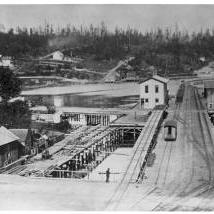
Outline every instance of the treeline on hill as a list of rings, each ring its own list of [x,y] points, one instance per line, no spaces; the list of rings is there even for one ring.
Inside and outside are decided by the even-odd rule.
[[[128,55],[133,55],[137,58],[130,63],[137,71],[140,68],[153,65],[161,72],[167,73],[172,72],[181,72],[190,71],[200,66],[199,58],[203,56],[209,59],[213,59],[214,47],[214,30],[209,30],[193,33],[182,32],[175,28],[175,30],[165,29],[166,30],[159,29],[149,32],[142,33],[135,29],[131,29],[129,26],[126,30],[117,28],[111,33],[103,22],[101,25],[96,27],[92,25],[84,28],[82,26],[78,28],[69,25],[60,29],[55,30],[52,25],[47,24],[43,27],[26,29],[17,28],[17,30],[11,29],[6,33],[0,32],[0,50],[1,54],[17,57],[28,56],[36,57],[57,49],[72,49],[74,54],[82,56],[83,55],[93,55],[96,60],[100,60],[121,59]]]
[[[0,54],[7,55],[5,56],[19,57],[34,56],[32,57],[38,56],[44,53],[46,53],[47,49],[47,43],[49,36],[47,35],[41,34],[37,31],[32,31],[32,28],[29,33],[26,28],[22,29],[18,28],[15,33],[13,29],[11,29],[6,33],[0,32]]]

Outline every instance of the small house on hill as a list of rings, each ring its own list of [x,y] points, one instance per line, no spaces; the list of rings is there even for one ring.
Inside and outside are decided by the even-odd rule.
[[[52,53],[52,58],[53,60],[57,60],[62,61],[64,58],[64,54],[63,53],[59,51],[54,51],[56,52]]]
[[[19,159],[23,153],[23,147],[21,143],[19,142],[19,138],[10,131],[4,127],[2,125],[0,128],[0,167],[3,167]]]
[[[168,103],[168,91],[167,87],[168,79],[166,79],[158,75],[155,75],[145,80],[140,82],[140,102],[141,108],[148,109],[152,109],[157,105],[167,105]]]
[[[55,51],[41,58],[44,59],[51,60],[60,61],[71,62],[72,60],[72,53],[71,51],[71,55],[67,55],[62,52],[58,50],[56,51]]]
[[[12,60],[12,57],[6,56],[4,56],[0,55],[0,67],[7,67],[13,69],[11,68],[15,68],[14,67]]]

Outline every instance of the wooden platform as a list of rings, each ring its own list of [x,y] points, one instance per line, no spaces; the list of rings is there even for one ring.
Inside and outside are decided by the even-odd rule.
[[[47,160],[42,159],[41,154],[39,154],[33,158],[31,159],[32,163],[26,165],[26,168],[18,174],[21,175],[26,175],[26,176],[30,173],[31,176],[44,176],[44,174],[49,173],[54,169],[71,160],[76,156],[81,153],[88,148],[89,148],[108,135],[114,130],[114,128],[106,127],[101,126],[101,125],[91,127],[87,126],[81,127],[72,134],[64,139],[64,140],[56,144],[48,149],[50,154],[52,155],[50,159],[45,159]]]
[[[151,141],[152,141],[155,134],[156,130],[158,127],[164,111],[162,110],[157,110],[152,112],[152,114],[149,119],[145,125],[145,127],[142,131],[132,151],[130,161],[122,178],[110,200],[108,203],[107,208],[109,210],[116,210],[122,198],[128,187],[129,183],[134,182],[136,182],[137,179],[140,171],[141,165],[142,165],[150,145]]]

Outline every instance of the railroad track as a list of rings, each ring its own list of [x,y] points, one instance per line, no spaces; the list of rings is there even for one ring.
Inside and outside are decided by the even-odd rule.
[[[182,163],[181,166],[182,166],[176,174],[175,180],[178,182],[171,181],[170,183],[167,183],[167,189],[170,190],[170,195],[176,195],[176,194],[184,189],[183,186],[184,185],[183,180],[186,176],[186,173],[190,173],[188,172],[190,171],[186,172],[185,167],[186,163],[190,164],[194,164],[192,162],[190,163],[187,158],[189,154],[187,156],[187,148],[189,152],[189,145],[186,143],[189,136],[188,132],[189,126],[188,120],[190,122],[191,114],[189,110],[191,106],[191,99],[189,99],[190,95],[189,85],[186,85],[185,88],[183,100],[175,110],[174,115],[173,115],[175,120],[176,120],[182,124],[181,128],[183,132],[183,133],[177,141],[170,144],[172,146],[173,144],[173,150],[176,150],[175,146],[181,146],[177,144],[182,144],[180,154],[182,158],[181,159]],[[181,113],[180,109],[183,109],[183,113],[181,117],[180,113]],[[172,153],[173,152],[170,152],[170,157]],[[165,176],[167,176],[167,173],[165,173]],[[164,179],[164,182],[166,182],[166,179]],[[169,170],[168,167],[167,170]],[[192,173],[192,172],[193,171],[189,172]]]
[[[169,169],[169,165],[172,153],[173,145],[173,144],[171,141],[169,148],[170,146],[169,150],[169,154],[168,157],[166,170],[165,173],[163,185],[165,185],[167,177],[167,176]]]
[[[212,183],[213,181],[213,174],[212,169],[213,161],[210,159],[213,159],[213,152],[214,151],[212,151],[209,152],[208,145],[211,144],[212,150],[213,150],[213,139],[210,129],[210,127],[205,113],[199,111],[198,114],[198,119],[202,136],[203,140],[202,139],[203,143],[204,150],[205,152],[206,162],[209,172],[208,171],[209,175],[208,173],[209,179],[208,177],[209,183]],[[200,101],[198,96],[197,89],[195,89],[194,92],[195,99],[196,101],[196,105],[198,109],[203,109],[202,103]],[[210,152],[212,153],[211,155]]]
[[[205,142],[210,141],[211,141],[211,138],[207,139],[206,136],[209,135],[203,132],[205,131],[210,132],[210,129],[208,124],[203,124],[204,119],[205,120],[204,116],[206,116],[206,114],[199,98],[198,95],[197,89],[190,85],[186,87],[189,89],[186,92],[186,96],[184,100],[184,118],[186,118],[186,123],[184,127],[187,130],[191,130],[191,133],[186,133],[187,137],[186,144],[185,143],[186,148],[184,152],[188,150],[188,156],[194,155],[193,154],[193,147],[198,151],[203,159],[204,159],[205,163],[207,163],[208,169],[210,169],[209,164],[210,161],[208,156],[207,158],[207,147]],[[188,181],[182,188],[182,192],[181,190],[180,194],[185,195],[188,188],[191,185],[195,172],[194,166],[195,164],[192,157],[190,161],[186,160],[185,162],[188,162],[191,166],[192,171],[183,172],[185,176],[188,172],[189,176]],[[201,136],[202,140],[198,140],[198,134],[196,138],[194,131],[194,127],[191,126],[191,124],[198,124],[199,126],[198,130],[201,130]],[[192,111],[189,111],[193,108],[196,108]],[[185,159],[186,154],[183,158]],[[205,150],[205,155],[204,153]]]
[[[163,112],[161,111],[154,111],[145,127],[134,146],[133,151],[134,151],[130,161],[124,174],[124,175],[110,199],[107,203],[107,210],[113,210],[117,209],[123,197],[127,190],[129,185],[138,171],[137,167],[140,167],[140,161],[141,161],[144,150],[146,155],[147,150],[145,151],[146,145],[149,149],[149,145],[152,140],[159,122],[161,118]]]
[[[199,98],[197,90],[190,85],[185,95],[184,104],[183,102],[184,117],[187,122],[184,126],[187,130],[191,128],[191,134],[186,133],[188,137],[193,134],[192,129],[194,130],[194,126],[192,127],[190,126],[194,122],[199,125],[198,130],[201,130],[201,136],[199,140],[196,138],[191,139],[191,138],[187,139],[186,144],[187,148],[186,149],[189,153],[193,151],[192,147],[195,146],[196,142],[199,141],[204,153],[203,157],[207,165],[209,181],[200,183],[198,186],[189,189],[189,186],[192,184],[194,175],[195,175],[194,168],[194,162],[191,157],[191,163],[189,163],[188,158],[185,162],[190,164],[192,170],[182,171],[181,176],[189,174],[188,178],[188,182],[187,182],[179,188],[178,194],[178,198],[173,197],[169,200],[163,200],[158,206],[153,209],[157,211],[170,210],[178,210],[183,207],[181,205],[185,203],[193,197],[198,197],[199,195],[203,195],[207,193],[211,189],[213,189],[212,185],[212,179],[209,178],[213,176],[212,160],[213,156],[209,149],[212,145],[212,135],[210,130],[209,121],[203,106]],[[191,113],[190,110],[193,106],[195,108]],[[187,143],[192,141],[193,140],[192,144]],[[184,157],[185,158],[186,154]]]
[[[154,185],[157,185],[160,177],[162,166],[163,168],[163,164],[166,152],[167,148],[169,144],[167,143],[165,143],[164,149],[161,159],[160,164],[158,168],[158,171],[156,179],[154,183],[156,184]]]
[[[189,180],[183,188],[183,192],[184,191],[188,188],[192,181],[194,174],[194,162],[192,157],[190,161],[189,161],[188,157],[193,155],[192,144],[186,142],[190,142],[192,140],[190,139],[191,135],[191,134],[187,131],[192,129],[191,128],[189,122],[190,121],[192,121],[192,114],[196,112],[190,112],[191,108],[195,105],[192,102],[191,95],[193,88],[192,86],[188,85],[185,87],[188,88],[189,86],[189,90],[187,90],[188,93],[186,99],[186,110],[184,113],[184,118],[186,118],[186,123],[184,126],[185,130],[185,134],[184,141],[185,142],[184,146],[183,155],[184,153],[183,159],[185,160],[184,163],[189,163],[191,167],[189,168],[193,169],[189,172],[189,171],[185,173],[183,171],[184,175],[184,177],[186,173],[190,173]]]

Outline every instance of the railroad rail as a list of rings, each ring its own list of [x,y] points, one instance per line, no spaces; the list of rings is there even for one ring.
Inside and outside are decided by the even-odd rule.
[[[213,179],[214,170],[213,166],[214,158],[214,144],[213,146],[214,139],[211,130],[211,122],[209,121],[208,114],[203,111],[204,110],[204,107],[200,101],[197,89],[194,89],[194,93],[197,109],[200,110],[196,113],[198,113],[199,124],[201,128],[202,131],[201,132],[203,140],[203,145],[205,153],[206,161],[207,166],[209,170],[208,175],[208,177],[209,183],[213,183]],[[200,111],[201,109],[202,111]],[[211,148],[213,149],[210,149]]]
[[[116,210],[119,205],[128,188],[129,184],[133,182],[136,182],[139,177],[139,174],[142,170],[142,159],[144,163],[147,155],[148,155],[148,151],[150,148],[155,134],[162,118],[164,110],[157,110],[152,112],[152,114],[147,122],[138,139],[134,146],[130,161],[121,180],[118,185],[110,199],[107,203],[106,209],[109,210]]]

